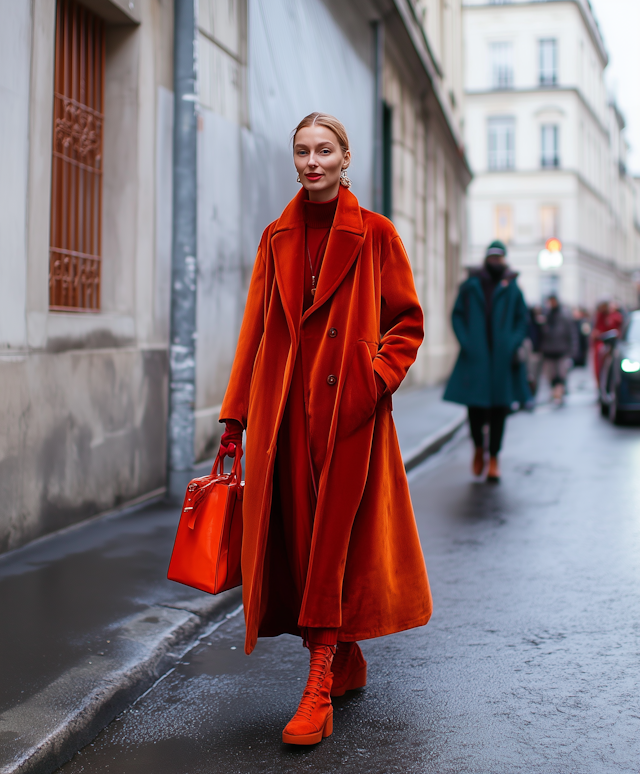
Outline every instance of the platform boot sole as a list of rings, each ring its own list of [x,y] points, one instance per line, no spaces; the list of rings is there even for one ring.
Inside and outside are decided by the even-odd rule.
[[[291,735],[283,731],[282,738],[284,743],[296,745],[312,745],[317,744],[322,741],[322,739],[331,735],[333,731],[333,711],[326,718],[323,728],[312,734],[302,735]]]

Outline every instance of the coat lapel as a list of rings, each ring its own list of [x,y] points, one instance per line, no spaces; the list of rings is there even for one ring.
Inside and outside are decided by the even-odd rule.
[[[278,220],[271,241],[277,283],[292,341],[296,345],[301,317],[304,291],[304,267],[305,231],[302,209],[302,200],[304,196],[304,189],[302,189],[287,206]]]
[[[304,270],[305,228],[302,204],[306,192],[302,188],[286,207],[276,224],[271,241],[277,282],[292,340],[297,341],[299,325],[301,320],[304,291]],[[348,189],[341,187],[339,191],[338,205],[318,280],[317,292],[313,305],[305,312],[304,319],[318,310],[335,291],[344,278],[359,254],[364,242],[364,229],[358,200]]]

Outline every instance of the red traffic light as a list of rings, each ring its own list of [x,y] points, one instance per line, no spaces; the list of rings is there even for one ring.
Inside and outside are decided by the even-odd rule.
[[[559,239],[555,238],[551,238],[546,241],[545,246],[546,249],[551,252],[560,252],[562,248],[562,245]]]

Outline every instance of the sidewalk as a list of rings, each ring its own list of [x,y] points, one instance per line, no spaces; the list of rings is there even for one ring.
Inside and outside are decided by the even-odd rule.
[[[0,641],[0,774],[44,774],[52,772],[167,671],[194,640],[241,603],[240,588],[214,597],[166,580],[166,571],[178,518],[178,508],[156,501],[101,517],[53,535],[0,557],[0,618],[3,632]],[[440,401],[441,388],[408,389],[394,396],[394,415],[406,469],[411,469],[439,449],[465,421],[464,408]],[[195,475],[206,472],[199,467]]]

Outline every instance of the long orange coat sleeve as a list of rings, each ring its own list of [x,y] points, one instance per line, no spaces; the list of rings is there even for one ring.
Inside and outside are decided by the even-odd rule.
[[[423,324],[423,313],[415,289],[412,271],[408,257],[399,236],[395,236],[390,242],[387,251],[381,262],[381,340],[378,353],[373,362],[374,369],[381,377],[391,393],[395,392],[405,377],[409,368],[414,362],[418,348],[424,337]]]

